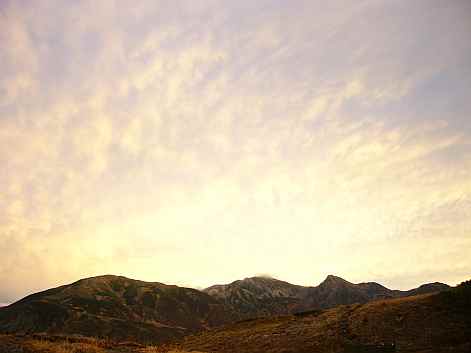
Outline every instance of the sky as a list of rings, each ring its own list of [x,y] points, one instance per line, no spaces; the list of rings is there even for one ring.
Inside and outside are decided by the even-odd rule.
[[[354,282],[377,281],[391,288],[408,289],[435,280],[453,285],[471,278],[471,2],[423,0],[375,1],[173,1],[0,1],[0,302],[10,303],[30,293],[91,276],[109,274],[200,288],[264,273],[296,284],[317,285],[330,273]]]

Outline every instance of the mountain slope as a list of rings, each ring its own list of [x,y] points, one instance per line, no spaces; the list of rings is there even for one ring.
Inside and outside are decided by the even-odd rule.
[[[291,312],[300,305],[303,295],[306,291],[306,287],[299,286],[275,279],[263,277],[251,277],[243,280],[239,280],[226,285],[215,285],[204,290],[204,292],[223,302],[231,307],[244,318],[251,317],[255,317],[268,316],[276,314],[283,314]]]
[[[446,352],[467,353],[471,351],[471,280],[455,288],[439,293],[422,295],[375,301],[363,304],[344,305],[329,309],[279,317],[264,318],[242,322],[187,337],[174,348],[189,351],[220,353],[263,353],[360,352],[405,352],[438,353]]]
[[[5,308],[0,309],[0,332],[30,333],[39,332],[70,334],[79,334],[91,336],[102,336],[120,340],[130,339],[139,341],[160,342],[183,336],[183,335],[210,327],[232,321],[236,318],[233,313],[215,299],[205,293],[192,289],[134,280],[116,276],[101,276],[81,280],[74,283],[31,295]]]

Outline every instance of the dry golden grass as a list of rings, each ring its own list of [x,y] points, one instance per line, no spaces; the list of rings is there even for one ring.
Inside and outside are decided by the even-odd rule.
[[[206,352],[191,350],[183,350],[167,347],[169,346],[149,346],[145,347],[131,342],[116,342],[86,337],[34,335],[34,337],[30,336],[20,336],[0,334],[0,353],[204,353]]]
[[[44,353],[106,353],[105,349],[94,344],[78,342],[74,343],[62,342],[51,342],[43,340],[31,340],[26,342],[25,347],[29,350],[33,352]]]
[[[204,352],[198,351],[174,350],[176,349],[168,350],[163,347],[155,346],[149,346],[139,350],[139,353],[206,353]]]

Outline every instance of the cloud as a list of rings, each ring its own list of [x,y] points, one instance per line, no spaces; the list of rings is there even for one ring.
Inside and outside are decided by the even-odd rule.
[[[468,215],[471,186],[469,106],[466,93],[471,87],[470,73],[465,64],[471,59],[469,5],[459,2],[445,5],[416,2],[344,4],[336,3],[185,3],[171,7],[162,2],[100,4],[84,1],[72,6],[51,2],[26,7],[8,2],[1,7],[0,39],[6,49],[0,55],[2,61],[0,115],[0,206],[4,211],[0,216],[0,279],[4,284],[0,300],[12,301],[29,292],[94,274],[115,273],[143,279],[204,287],[264,272],[299,284],[315,284],[331,272],[359,281],[378,278],[393,287],[411,287],[441,274],[437,280],[456,282],[470,269],[466,262],[471,226]]]

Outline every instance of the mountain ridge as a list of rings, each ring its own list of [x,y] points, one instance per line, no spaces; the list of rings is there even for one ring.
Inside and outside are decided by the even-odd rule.
[[[330,275],[316,287],[306,287],[267,277],[250,277],[227,284],[213,286],[200,290],[161,283],[136,280],[121,276],[103,275],[81,279],[72,283],[29,295],[6,307],[0,308],[0,333],[21,333],[78,334],[88,336],[108,337],[119,340],[133,340],[158,343],[171,341],[193,333],[246,319],[297,313],[309,310],[323,309],[343,304],[362,303],[378,299],[393,298],[440,291],[450,287],[440,283],[429,283],[408,291],[391,290],[373,282],[354,284],[339,277]]]
[[[392,290],[375,282],[363,282],[355,284],[335,275],[328,275],[318,286],[302,286],[293,284],[273,278],[261,277],[251,277],[225,284],[212,286],[202,290],[205,292],[224,302],[245,318],[250,318],[264,316],[270,316],[274,314],[288,314],[308,310],[329,308],[342,304],[365,303],[369,301],[382,299],[404,297],[419,294],[425,294],[448,289],[448,285],[439,282],[425,284],[413,289],[405,291],[397,290]]]

